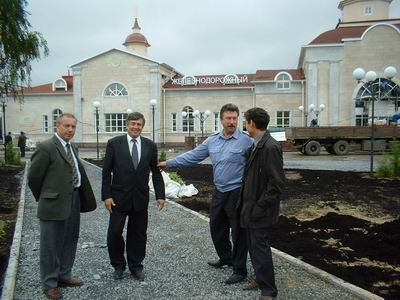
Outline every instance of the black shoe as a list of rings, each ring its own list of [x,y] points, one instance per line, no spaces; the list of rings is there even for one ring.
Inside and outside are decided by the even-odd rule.
[[[241,274],[234,273],[224,282],[227,284],[233,284],[238,283],[243,281],[248,276]]]
[[[145,277],[145,276],[142,270],[134,270],[136,271],[132,271],[132,273],[131,273],[134,278],[139,281],[144,281]]]
[[[121,280],[123,278],[123,274],[124,270],[122,269],[115,269],[113,274],[113,278],[116,280]]]
[[[226,265],[228,266],[232,266],[232,262],[230,261],[224,261],[218,260],[216,261],[209,261],[207,262],[208,264],[209,265],[216,268],[221,268]]]

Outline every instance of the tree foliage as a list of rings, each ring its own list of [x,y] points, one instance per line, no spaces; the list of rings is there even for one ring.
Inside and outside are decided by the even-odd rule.
[[[31,26],[27,18],[29,14],[25,9],[27,5],[27,0],[0,0],[0,92],[4,95],[13,95],[15,99],[19,95],[22,87],[30,86],[31,64],[32,61],[41,57],[42,52],[46,57],[49,52],[46,41],[40,32],[30,31]]]

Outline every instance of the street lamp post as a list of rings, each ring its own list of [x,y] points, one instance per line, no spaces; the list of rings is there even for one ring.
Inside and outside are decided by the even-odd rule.
[[[316,124],[313,124],[313,126],[317,126],[318,124],[318,118],[320,113],[325,109],[325,105],[324,104],[320,104],[319,109],[316,109],[314,104],[310,104],[307,111],[306,112],[304,106],[299,106],[299,108],[298,108],[304,115],[307,118],[307,117],[311,112],[315,112],[314,113],[316,117]],[[307,119],[306,120],[307,123]]]
[[[150,101],[150,105],[152,109],[152,130],[153,142],[155,142],[155,108],[157,104],[157,100],[155,99],[151,99]]]
[[[378,84],[375,84],[378,77],[376,71],[368,71],[367,73],[361,68],[356,68],[353,72],[353,76],[357,81],[358,83],[362,83],[365,90],[369,92],[370,96],[371,106],[371,123],[370,156],[370,174],[372,175],[374,171],[374,143],[375,125],[374,121],[375,117],[375,101],[378,101],[384,98],[390,91],[385,95],[382,96],[381,92],[377,93]],[[397,72],[396,68],[392,66],[388,66],[384,71],[384,78],[391,79],[396,76]]]
[[[201,124],[202,138],[204,135],[204,123],[206,119],[210,116],[211,112],[208,110],[207,109],[204,113],[200,113],[199,110],[195,110],[193,114],[194,116],[195,117],[199,119]]]
[[[2,140],[3,138],[4,152],[4,158],[6,162],[6,147],[5,143],[6,131],[6,107],[7,97],[4,93],[1,97],[2,108],[3,120],[3,135]]]
[[[96,146],[97,160],[99,160],[99,108],[101,104],[99,101],[95,101],[94,100],[93,105],[95,108],[96,127]]]

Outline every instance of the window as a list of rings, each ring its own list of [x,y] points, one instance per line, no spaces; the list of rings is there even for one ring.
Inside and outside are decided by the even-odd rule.
[[[365,6],[364,9],[364,15],[372,15],[372,6]]]
[[[53,82],[52,89],[54,91],[59,89],[63,89],[63,90],[67,91],[67,82],[62,78],[60,78]]]
[[[173,113],[171,114],[172,118],[172,132],[176,132],[177,130],[177,113]]]
[[[57,119],[62,113],[63,112],[59,109],[54,109],[52,114],[53,120],[53,132],[56,132],[57,130]]]
[[[105,131],[108,132],[126,132],[125,122],[126,116],[127,118],[127,113],[108,113],[106,114],[105,115]]]
[[[49,132],[49,128],[48,117],[47,115],[43,115],[42,117],[42,121],[43,131],[44,133],[48,133]]]
[[[368,114],[363,114],[361,115],[356,115],[356,126],[368,126]]]
[[[193,110],[194,109],[189,106],[187,106],[183,108],[182,112],[186,112],[186,117],[183,117],[182,120],[182,131],[185,132],[193,132],[194,130],[194,123]],[[188,125],[189,123],[189,127]]]
[[[104,92],[104,96],[112,97],[127,96],[128,94],[127,90],[126,89],[122,84],[117,83],[113,83],[106,87],[106,88]]]
[[[290,112],[288,111],[277,111],[276,126],[279,127],[289,127],[290,125]]]
[[[247,131],[246,127],[246,123],[245,112],[243,112],[241,113],[242,117],[242,131]]]
[[[182,85],[197,85],[197,81],[195,77],[190,75],[186,76],[184,76],[182,80]]]
[[[234,74],[229,74],[225,76],[223,80],[223,84],[225,85],[230,84],[238,84],[240,83],[239,80],[238,76]]]
[[[290,83],[292,79],[290,75],[287,73],[281,73],[277,75],[275,79],[276,83],[276,88],[279,89],[290,89]]]
[[[219,112],[215,112],[213,113],[214,115],[214,131],[216,132],[220,130]]]

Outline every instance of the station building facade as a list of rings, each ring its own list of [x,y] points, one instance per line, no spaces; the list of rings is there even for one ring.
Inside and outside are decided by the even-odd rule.
[[[345,0],[340,2],[338,7],[342,12],[342,18],[335,28],[319,35],[307,45],[301,47],[297,69],[267,70],[257,70],[252,74],[193,75],[180,73],[168,64],[157,62],[146,55],[150,44],[142,33],[137,18],[130,34],[123,43],[124,49],[112,49],[70,65],[71,73],[56,79],[51,83],[25,89],[23,103],[9,102],[7,108],[7,131],[17,132],[24,131],[32,139],[40,142],[55,133],[55,119],[63,112],[73,112],[79,121],[75,142],[89,145],[96,141],[96,112],[93,104],[96,100],[101,104],[98,108],[99,141],[104,144],[109,138],[124,132],[124,120],[128,111],[139,111],[143,113],[147,121],[143,134],[154,139],[161,144],[183,144],[185,136],[207,134],[220,130],[219,111],[222,105],[230,102],[237,104],[241,112],[240,127],[244,124],[243,112],[254,106],[264,107],[271,115],[270,127],[308,126],[312,120],[318,119],[319,126],[366,126],[371,113],[369,91],[364,88],[362,83],[357,83],[352,75],[354,68],[361,67],[367,70],[376,70],[379,78],[383,77],[383,70],[390,65],[400,71],[400,19],[389,19],[389,6],[392,0]],[[375,114],[378,118],[387,119],[396,112],[400,101],[400,74],[393,78],[377,80],[383,100],[376,102]],[[203,116],[207,110],[211,114],[203,122],[192,113],[196,110]],[[156,106],[149,105],[151,98],[156,100]],[[308,111],[311,104],[316,108],[312,111]],[[305,107],[303,111],[299,111],[299,106]],[[181,112],[187,112],[185,118]]]

